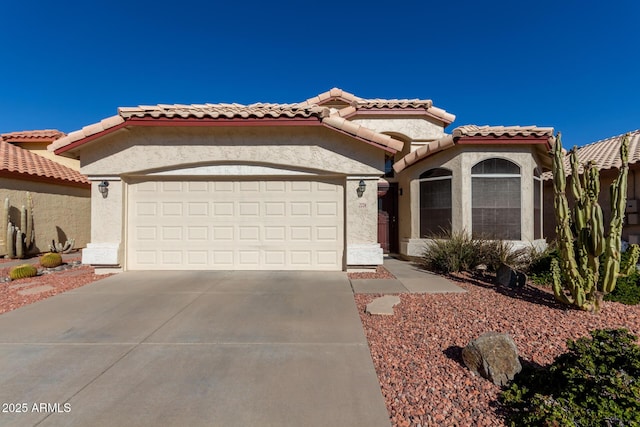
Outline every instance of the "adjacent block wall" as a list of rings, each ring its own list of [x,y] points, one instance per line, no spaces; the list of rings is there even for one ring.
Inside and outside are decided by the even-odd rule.
[[[11,221],[23,230],[23,226],[20,222],[20,207],[27,204],[26,191],[30,192],[33,198],[34,212],[35,247],[30,252],[35,253],[46,252],[52,240],[64,242],[68,239],[75,239],[75,248],[82,248],[90,241],[91,225],[91,205],[90,190],[76,187],[6,178],[0,178],[0,202],[4,203],[5,198],[9,197],[11,206],[10,213]],[[6,252],[5,241],[5,232],[0,233],[0,256],[4,256]]]

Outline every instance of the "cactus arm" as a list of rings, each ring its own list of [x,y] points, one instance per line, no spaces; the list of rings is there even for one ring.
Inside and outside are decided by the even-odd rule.
[[[16,228],[15,233],[15,254],[16,258],[20,259],[24,258],[24,233],[18,228]]]
[[[9,197],[5,198],[2,213],[2,217],[0,217],[0,224],[2,227],[0,230],[6,230],[9,223]],[[8,244],[6,233],[2,239],[4,248],[0,249],[5,253],[8,253],[8,249],[9,243]]]
[[[33,247],[35,241],[35,237],[33,229],[33,200],[30,192],[26,192],[27,197],[26,228],[26,237],[25,241],[26,245],[26,249],[29,250]]]
[[[11,222],[10,221],[7,225],[6,245],[7,247],[7,256],[12,259],[15,258],[15,246],[14,233],[15,229]]]
[[[640,247],[636,244],[632,244],[629,249],[629,256],[625,265],[620,267],[621,271],[620,275],[628,276],[634,272],[637,268],[638,259],[640,258]]]
[[[621,167],[617,179],[610,185],[611,207],[611,218],[609,230],[609,234],[606,239],[605,250],[604,278],[601,291],[606,294],[612,292],[615,288],[616,283],[620,270],[620,258],[622,229],[626,204],[628,164],[629,134],[626,134],[623,138],[620,148]]]

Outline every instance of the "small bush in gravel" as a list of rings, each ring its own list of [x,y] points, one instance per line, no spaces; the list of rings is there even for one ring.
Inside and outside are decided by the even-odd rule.
[[[543,368],[528,367],[515,377],[514,382],[502,394],[500,399],[509,412],[510,426],[621,426],[640,425],[640,348],[636,343],[637,338],[624,329],[609,329],[590,331],[591,339],[587,337],[567,341],[568,352],[559,356],[551,365]]]
[[[430,241],[427,244],[422,259],[425,268],[429,270],[445,274],[470,270],[477,265],[481,263],[479,259],[480,248],[480,241],[472,239],[470,235],[464,231],[459,232],[445,232],[439,235],[432,236]]]
[[[464,230],[459,232],[446,232],[432,236],[425,249],[422,259],[424,267],[429,270],[446,274],[454,272],[471,271],[480,264],[485,264],[488,271],[496,272],[503,262],[519,270],[527,270],[529,263],[529,249],[514,250],[512,244],[507,241],[497,239],[474,238]]]

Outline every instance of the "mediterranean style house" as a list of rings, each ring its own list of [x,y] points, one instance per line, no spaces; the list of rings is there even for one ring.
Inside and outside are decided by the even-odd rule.
[[[542,174],[550,168],[549,141],[554,129],[531,126],[459,126],[450,133],[444,132],[456,116],[434,106],[430,99],[365,99],[335,88],[307,100],[291,104],[229,104],[161,105],[118,108],[118,114],[53,141],[48,150],[80,161],[80,170],[91,181],[91,241],[83,252],[83,262],[113,270],[170,269],[338,270],[382,264],[385,251],[408,257],[421,255],[426,238],[443,230],[468,231],[475,235],[506,239],[523,245],[543,239]]]

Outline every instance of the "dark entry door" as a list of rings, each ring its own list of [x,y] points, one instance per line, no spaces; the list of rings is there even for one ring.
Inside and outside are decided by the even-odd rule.
[[[382,182],[378,184],[378,242],[383,249],[384,253],[398,253],[398,199],[398,184]]]

